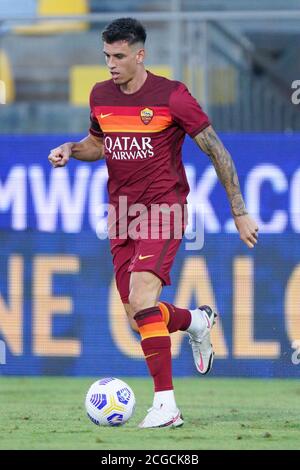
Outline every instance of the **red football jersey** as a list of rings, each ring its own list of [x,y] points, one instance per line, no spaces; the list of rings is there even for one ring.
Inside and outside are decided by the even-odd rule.
[[[119,196],[127,196],[128,205],[138,203],[146,205],[162,203],[185,203],[189,188],[183,164],[181,151],[184,138],[186,133],[193,137],[210,124],[208,117],[203,111],[197,101],[193,98],[184,84],[161,77],[148,72],[147,80],[137,92],[130,94],[124,94],[119,87],[111,80],[97,83],[92,90],[90,97],[91,119],[90,133],[104,139],[106,161],[109,175],[108,184],[109,200],[112,205],[117,206]]]

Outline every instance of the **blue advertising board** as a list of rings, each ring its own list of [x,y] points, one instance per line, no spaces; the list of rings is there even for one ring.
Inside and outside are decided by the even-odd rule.
[[[49,150],[65,141],[78,140],[82,136],[0,136],[0,352],[0,375],[93,375],[97,376],[148,375],[142,355],[138,335],[130,330],[115,286],[109,244],[105,234],[106,218],[103,210],[99,210],[107,201],[106,185],[107,175],[105,162],[85,163],[73,160],[63,169],[53,169],[47,159]],[[190,186],[189,205],[194,208],[186,238],[182,243],[171,272],[172,286],[164,288],[161,298],[181,307],[193,308],[202,304],[214,304],[220,316],[212,334],[216,355],[212,376],[299,377],[300,371],[300,233],[300,134],[228,134],[220,136],[234,158],[247,207],[260,226],[259,244],[252,250],[248,249],[239,238],[231,217],[226,195],[207,156],[201,152],[190,138],[186,138],[183,150],[183,157]],[[186,334],[176,332],[172,337],[173,369],[175,376],[191,376],[196,374]],[[187,249],[187,244],[198,231],[202,233],[200,242]]]

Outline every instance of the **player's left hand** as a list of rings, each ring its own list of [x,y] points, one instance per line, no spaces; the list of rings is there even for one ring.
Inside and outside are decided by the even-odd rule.
[[[258,230],[259,230],[257,225],[253,218],[250,215],[246,214],[245,215],[234,217],[234,221],[237,229],[240,235],[241,240],[250,248],[254,248],[254,247],[258,240]]]

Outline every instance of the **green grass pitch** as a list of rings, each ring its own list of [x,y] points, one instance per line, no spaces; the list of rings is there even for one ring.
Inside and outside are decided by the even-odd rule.
[[[0,449],[95,449],[102,450],[133,449],[154,450],[249,449],[300,449],[300,380],[288,380],[192,378],[175,379],[175,385],[177,401],[186,422],[183,427],[175,429],[140,430],[136,426],[143,418],[152,400],[152,385],[149,379],[123,378],[134,390],[137,401],[136,413],[125,426],[110,428],[97,427],[86,417],[83,404],[86,391],[95,378],[58,378],[54,377],[32,378],[16,378],[0,377]]]

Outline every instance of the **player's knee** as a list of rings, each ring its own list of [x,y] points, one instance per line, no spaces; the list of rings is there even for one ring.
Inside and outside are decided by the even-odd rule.
[[[134,273],[135,275],[133,278],[131,289],[129,296],[129,301],[131,309],[136,313],[143,309],[151,307],[155,305],[157,300],[158,295],[161,288],[160,280],[150,273],[145,273]]]
[[[141,291],[133,289],[132,290],[129,296],[129,300],[131,308],[134,314],[143,309],[147,307],[145,307],[145,303],[146,301],[145,296],[143,296]]]

